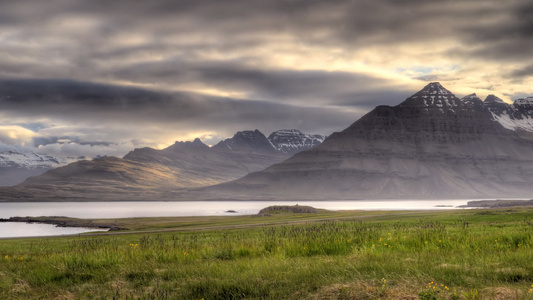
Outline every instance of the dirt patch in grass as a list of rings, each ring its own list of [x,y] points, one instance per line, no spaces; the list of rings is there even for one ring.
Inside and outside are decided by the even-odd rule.
[[[309,299],[378,299],[388,299],[411,300],[418,299],[417,290],[411,289],[404,285],[384,286],[380,283],[355,282],[348,284],[338,284],[326,286],[321,289],[315,294],[310,296]]]
[[[496,288],[489,288],[483,289],[481,294],[485,296],[487,299],[500,300],[513,300],[524,299],[525,295],[521,292],[520,291],[505,287],[498,287]]]

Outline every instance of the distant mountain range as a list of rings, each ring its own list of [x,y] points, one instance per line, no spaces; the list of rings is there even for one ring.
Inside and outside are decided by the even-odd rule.
[[[282,130],[272,133],[268,138],[259,131],[239,131],[232,137],[220,142],[211,148],[196,138],[193,142],[178,142],[163,150],[148,148],[135,149],[122,158],[112,157],[103,157],[92,160],[79,161],[49,171],[39,176],[31,177],[16,187],[0,189],[0,199],[9,199],[15,197],[28,200],[50,199],[97,200],[106,199],[110,200],[139,199],[154,200],[172,198],[178,190],[212,185],[239,178],[251,172],[262,170],[270,165],[288,158],[290,149],[291,153],[309,149],[326,138],[318,135],[306,135],[297,130]]]
[[[533,112],[531,98],[518,100],[511,106],[490,94],[484,102],[475,95],[470,95],[460,99],[435,81],[396,106],[379,106],[341,132],[335,132],[320,145],[312,149],[298,153],[283,162],[271,166],[262,171],[253,173],[235,181],[204,189],[204,193],[212,193],[220,198],[239,197],[246,199],[389,199],[531,197],[533,190]]]
[[[0,188],[0,200],[50,201],[67,200],[89,201],[94,200],[206,200],[223,199],[242,200],[251,199],[264,200],[407,199],[531,197],[533,190],[533,98],[519,99],[510,105],[491,94],[483,101],[473,93],[460,99],[435,81],[396,106],[378,106],[344,130],[326,137],[304,134],[296,130],[280,130],[267,137],[257,130],[237,132],[233,137],[209,147],[197,139],[192,142],[178,142],[163,150],[148,148],[135,149],[122,158],[105,157],[89,161],[79,161],[30,178],[16,187]]]

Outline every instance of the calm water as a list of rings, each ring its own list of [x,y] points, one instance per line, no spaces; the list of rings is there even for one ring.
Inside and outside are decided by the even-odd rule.
[[[260,209],[273,205],[305,205],[332,210],[416,210],[439,209],[453,209],[457,206],[466,204],[469,200],[387,200],[379,201],[374,201],[194,201],[172,202],[82,202],[0,203],[0,218],[7,218],[17,216],[64,216],[78,218],[118,218],[141,217],[181,216],[245,215],[256,214]],[[0,237],[35,236],[74,234],[90,231],[90,229],[82,228],[62,228],[44,224],[8,223],[0,223]],[[229,213],[228,210],[232,210],[236,213]]]
[[[27,202],[19,203],[0,203],[0,218],[7,218],[15,216],[62,216],[78,218],[117,218],[140,217],[178,216],[202,216],[225,215],[246,215],[258,213],[260,209],[273,205],[305,205],[332,210],[350,210],[354,209],[369,210],[415,210],[438,209],[451,209],[457,206],[466,204],[469,200],[387,200],[379,201],[374,201],[193,201],[171,202],[152,202],[148,201],[138,202],[53,202],[31,203]],[[237,213],[228,213],[227,210],[233,210]],[[444,205],[452,207],[436,207],[439,205]]]
[[[45,236],[68,235],[77,234],[86,232],[101,231],[107,231],[107,229],[76,228],[56,227],[55,225],[45,224],[31,224],[16,222],[0,222],[0,238],[21,237]]]

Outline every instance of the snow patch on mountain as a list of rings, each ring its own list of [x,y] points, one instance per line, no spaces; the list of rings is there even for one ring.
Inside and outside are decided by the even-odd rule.
[[[516,130],[518,129],[533,132],[533,120],[529,116],[525,116],[521,119],[517,119],[510,115],[506,112],[503,112],[499,115],[491,112],[493,115],[493,119],[498,122],[504,127],[511,130]]]
[[[68,157],[54,156],[36,153],[30,150],[25,148],[6,145],[0,145],[0,168],[10,168],[39,169],[37,168],[47,169],[59,167],[78,160],[85,159],[85,157]]]
[[[37,176],[49,170],[60,167],[79,160],[85,159],[85,157],[66,157],[54,156],[36,153],[25,147],[20,147],[4,144],[0,144],[0,186],[8,186],[18,184],[32,176]]]
[[[492,115],[493,119],[498,122],[504,127],[511,130],[522,130],[530,132],[533,132],[533,97],[529,97],[525,99],[518,99],[512,104],[507,104],[501,99],[493,95],[489,95],[483,103]]]
[[[294,129],[285,129],[276,131],[269,135],[268,139],[277,150],[285,154],[290,155],[297,153],[304,150],[310,149],[321,144],[325,139],[326,137],[321,135],[315,134],[303,134],[300,130]]]
[[[421,90],[410,97],[399,106],[424,106],[430,108],[436,108],[442,111],[445,109],[453,110],[457,107],[462,105],[461,101],[452,93],[437,82],[432,82],[427,85]]]
[[[522,105],[533,105],[533,97],[527,97],[526,99],[522,98],[515,100],[514,104],[515,106]]]

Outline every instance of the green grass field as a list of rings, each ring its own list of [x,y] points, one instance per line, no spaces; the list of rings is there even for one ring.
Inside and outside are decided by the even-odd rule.
[[[0,299],[260,299],[533,299],[533,209],[513,208],[500,210],[467,210],[416,212],[322,212],[318,214],[278,214],[268,217],[243,216],[202,218],[167,218],[112,220],[116,224],[136,230],[178,230],[166,232],[145,232],[107,236],[92,236],[7,240],[0,241]],[[111,220],[94,220],[97,224]]]

